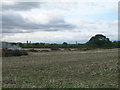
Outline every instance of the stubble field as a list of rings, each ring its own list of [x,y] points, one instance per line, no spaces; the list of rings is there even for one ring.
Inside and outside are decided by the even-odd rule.
[[[79,51],[61,51],[41,52],[30,52],[28,56],[8,57],[3,57],[2,66],[2,79],[3,79],[2,83],[2,87],[5,88],[117,88],[118,86],[118,71],[117,67],[118,59],[118,49],[106,49],[104,50],[99,50]]]

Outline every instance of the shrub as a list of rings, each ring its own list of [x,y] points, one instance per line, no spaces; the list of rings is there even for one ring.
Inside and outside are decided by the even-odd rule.
[[[38,50],[32,49],[28,50],[31,52],[38,52]]]
[[[81,48],[82,51],[86,51],[90,49],[87,48]]]
[[[49,52],[49,50],[41,50],[41,52]]]
[[[64,48],[64,50],[69,50],[70,51],[72,49],[68,48]]]
[[[13,50],[3,49],[2,52],[2,57],[17,56],[28,55],[28,53],[24,50]]]
[[[61,50],[57,47],[51,47],[51,50]]]

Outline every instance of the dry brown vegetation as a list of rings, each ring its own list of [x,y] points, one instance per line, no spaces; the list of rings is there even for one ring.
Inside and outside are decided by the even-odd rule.
[[[24,50],[14,50],[2,49],[2,57],[4,57],[17,56],[28,55],[28,53]]]
[[[3,57],[3,87],[8,88],[117,88],[118,86],[118,71],[117,67],[118,59],[118,50],[116,49],[107,49],[103,50],[99,50],[79,51],[62,51],[42,52],[29,52],[29,56],[9,57]]]

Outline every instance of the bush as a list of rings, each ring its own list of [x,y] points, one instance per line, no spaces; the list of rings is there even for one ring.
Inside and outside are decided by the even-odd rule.
[[[38,50],[32,49],[28,50],[31,52],[38,52]]]
[[[49,52],[49,50],[41,50],[41,52]]]
[[[64,48],[64,50],[69,50],[70,51],[72,49],[68,48]]]
[[[52,47],[51,50],[61,50],[57,47]]]
[[[28,53],[24,50],[13,50],[3,49],[2,52],[2,57],[17,56],[28,55]]]
[[[87,48],[81,48],[82,51],[86,51],[90,49]]]

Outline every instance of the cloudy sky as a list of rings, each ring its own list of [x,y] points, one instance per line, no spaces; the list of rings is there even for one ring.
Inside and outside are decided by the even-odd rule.
[[[33,42],[60,43],[61,43],[65,41],[69,43],[75,43],[75,41],[78,41],[79,43],[83,43],[87,42],[90,38],[96,34],[102,34],[106,36],[112,40],[117,40],[118,36],[118,2],[114,0],[110,2],[87,2],[78,2],[75,0],[71,0],[70,2],[66,1],[58,2],[47,2],[49,1],[41,2],[22,2],[12,1],[10,2],[6,1],[2,2],[2,33],[2,37],[3,41],[21,42],[25,42],[28,40]]]

